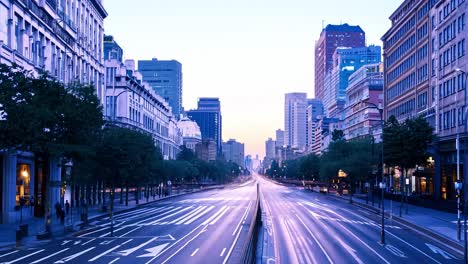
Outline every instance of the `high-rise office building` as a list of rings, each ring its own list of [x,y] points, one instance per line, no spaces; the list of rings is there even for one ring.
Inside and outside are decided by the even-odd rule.
[[[217,153],[221,155],[222,149],[222,123],[221,106],[219,98],[199,98],[198,104],[198,108],[194,110],[187,111],[187,116],[192,120],[196,122],[200,128],[203,139],[209,139],[213,140],[216,144]]]
[[[245,166],[244,161],[244,144],[236,141],[235,139],[231,139],[226,142],[222,142],[222,151],[225,159],[229,162],[233,162],[237,164],[239,166],[243,167]]]
[[[265,152],[266,160],[269,161],[270,161],[275,158],[275,148],[277,144],[275,143],[278,143],[271,139],[273,138],[269,138],[265,143]]]
[[[328,25],[323,29],[315,46],[315,98],[322,100],[324,96],[324,82],[326,73],[332,69],[333,63],[333,55],[337,47],[365,47],[365,33],[360,26],[351,26],[347,24],[343,24],[341,25]]]
[[[315,136],[315,132],[316,126],[318,122],[323,116],[324,112],[323,109],[323,105],[321,101],[317,99],[308,99],[307,102],[308,104],[306,114],[306,151],[311,153],[312,149],[313,144],[314,146]]]
[[[306,143],[306,121],[307,99],[307,93],[289,93],[285,95],[285,114],[284,118],[285,122],[284,126],[285,128],[285,145],[289,146],[295,149],[304,150]]]
[[[149,83],[154,90],[169,103],[175,116],[179,119],[182,112],[182,88],[183,84],[182,67],[181,63],[175,60],[159,60],[155,58],[151,60],[142,60],[138,61],[138,69],[141,73],[145,82]]]
[[[284,146],[284,130],[279,129],[277,130],[276,131],[276,147],[280,147]]]
[[[336,117],[340,119],[344,119],[344,115],[343,112],[346,99],[346,90],[348,83],[349,76],[364,65],[368,64],[379,63],[381,60],[381,46],[370,46],[368,47],[346,48],[340,47],[336,49],[333,55],[333,64],[331,70],[327,72],[327,76],[324,88],[324,92],[323,103],[325,112],[328,117]]]

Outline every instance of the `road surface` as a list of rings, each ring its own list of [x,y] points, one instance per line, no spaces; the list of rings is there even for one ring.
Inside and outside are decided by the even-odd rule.
[[[347,202],[329,195],[314,193],[294,187],[283,186],[257,176],[260,186],[263,206],[266,217],[264,224],[267,230],[266,235],[270,237],[271,254],[264,256],[262,263],[316,263],[320,264],[335,263],[427,263],[435,264],[450,263],[463,263],[463,253],[458,251],[387,219],[386,224],[386,244],[380,244],[381,216],[352,205]]]
[[[132,263],[234,263],[238,262],[242,246],[246,238],[256,198],[256,186],[253,181],[239,186],[187,195],[158,202],[123,213],[115,215],[114,221],[113,236],[111,233],[110,222],[107,217],[90,223],[92,227],[81,234],[37,246],[0,251],[0,263]]]

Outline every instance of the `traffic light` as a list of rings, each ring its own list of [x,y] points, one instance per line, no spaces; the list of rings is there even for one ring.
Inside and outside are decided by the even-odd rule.
[[[456,196],[457,201],[460,197],[460,195],[457,191]]]

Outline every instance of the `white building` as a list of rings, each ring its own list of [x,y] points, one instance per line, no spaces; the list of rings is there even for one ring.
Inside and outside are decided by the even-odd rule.
[[[15,63],[36,74],[40,70],[48,71],[53,77],[65,83],[73,81],[79,81],[83,83],[93,83],[96,87],[96,93],[102,101],[104,92],[103,33],[103,20],[108,16],[100,0],[0,0],[0,62],[10,65]],[[33,195],[37,203],[34,209],[34,216],[43,216],[47,200],[50,205],[60,200],[61,171],[57,161],[48,161],[40,160],[29,153],[18,152],[14,154],[1,154],[0,171],[1,192],[0,201],[1,223],[16,221],[18,212],[14,208],[19,205],[19,197],[24,196],[27,200]],[[45,173],[48,167],[49,173]]]
[[[197,144],[201,143],[202,139],[200,129],[197,123],[191,120],[187,117],[182,117],[178,124],[179,129],[182,131],[183,139],[183,143],[186,148],[190,149],[195,153]]]
[[[285,95],[285,145],[289,146],[295,149],[305,150],[306,142],[306,121],[307,101],[307,97],[306,93],[289,93]]]
[[[175,159],[180,147],[183,143],[182,133],[177,126],[177,122],[168,103],[162,98],[146,83],[142,81],[141,74],[135,70],[135,64],[133,60],[127,60],[124,65],[117,59],[105,60],[106,72],[106,96],[104,109],[106,119],[112,123],[122,127],[126,127],[149,133],[152,135],[155,142],[160,148],[165,159]]]

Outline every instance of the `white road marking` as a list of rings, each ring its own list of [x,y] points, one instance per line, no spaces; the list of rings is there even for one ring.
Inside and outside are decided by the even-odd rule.
[[[82,244],[83,245],[85,245],[97,239],[95,238],[92,239]]]
[[[100,254],[89,260],[88,261],[88,262],[92,262],[111,252],[120,247],[122,246],[120,245],[118,245]]]
[[[202,232],[204,227],[203,225],[200,225],[194,229],[187,234],[185,236],[181,238],[173,244],[159,253],[159,254],[155,256],[147,262],[144,264],[148,264],[152,262],[159,256],[164,253],[168,250],[176,245],[181,241],[182,241],[187,237],[189,236],[196,231],[201,227],[202,227]]]
[[[165,260],[166,261],[161,262],[161,264],[167,263],[168,261],[182,250],[191,242],[194,240],[204,232],[206,231],[206,226],[204,226],[201,231],[188,241],[180,248],[174,253]]]
[[[202,225],[206,225],[219,215],[227,206],[223,206],[222,208],[208,219],[202,223]]]
[[[309,228],[297,214],[295,214],[296,216],[312,237],[319,247],[326,257],[328,259],[329,263],[333,264],[333,262],[332,260],[321,244],[310,229]]]
[[[226,248],[223,248],[222,253],[221,251],[220,257],[224,257],[223,256],[226,250]]]
[[[193,223],[195,221],[200,218],[204,215],[210,211],[215,208],[215,206],[211,206],[204,211],[193,218],[184,223],[186,225]],[[178,222],[177,224],[179,224]]]
[[[191,255],[192,258],[199,250],[199,248],[197,248]]]
[[[76,258],[79,256],[80,256],[94,249],[96,247],[92,247],[90,248],[89,248],[85,250],[75,254],[71,255],[55,262],[53,263],[64,263]]]
[[[111,227],[105,227],[91,232],[86,233],[82,235],[78,236],[79,238],[87,236],[91,234],[99,232],[107,229]]]
[[[223,264],[226,264],[230,256],[231,255],[235,245],[236,245],[236,244],[238,240],[243,227],[242,225],[239,229],[239,230],[229,250],[223,262]]]
[[[5,262],[9,264],[11,263],[14,263],[29,257],[35,255],[44,251],[45,251],[45,249],[41,249],[41,250],[35,252],[22,257],[14,260],[13,261]]]
[[[69,250],[69,248],[66,248],[62,250],[52,254],[40,259],[33,262],[30,263],[32,264],[38,263],[52,257],[57,255],[65,251]]]
[[[106,233],[98,237],[101,238],[106,237],[111,234],[111,232],[107,232],[109,233]],[[126,228],[128,227],[126,226],[119,228],[113,231],[113,232],[117,232]]]
[[[427,243],[425,243],[433,253],[437,254],[441,254],[445,259],[457,259],[456,257],[434,245]]]
[[[386,247],[385,248],[391,252],[393,254],[399,257],[406,258],[408,257],[404,254],[404,252],[392,245],[388,244],[384,246]]]
[[[221,214],[210,223],[210,225],[213,225],[217,223],[217,220],[218,222],[220,218],[227,212],[230,207],[228,206]]]
[[[109,262],[108,264],[111,264],[119,260],[120,258],[119,257]]]
[[[170,243],[164,243],[166,244],[159,245],[155,247],[147,249],[145,249],[145,251],[151,252],[146,254],[138,256],[138,258],[147,257],[154,257],[158,256],[158,254]]]
[[[142,223],[150,221],[154,219],[156,219],[162,216],[169,214],[182,208],[184,207],[177,207],[170,210],[155,216],[148,218],[142,220],[129,225],[130,226],[136,226]]]
[[[0,257],[4,257],[15,253],[18,252],[19,252],[19,250],[15,250],[15,251],[10,252],[3,255],[0,255]]]
[[[187,214],[180,216],[180,217],[173,220],[168,223],[168,224],[172,224],[176,223],[180,221],[184,222],[185,220],[190,218],[198,213],[203,210],[207,206],[199,206],[194,210],[190,212]]]
[[[161,218],[151,222],[143,224],[146,225],[153,225],[159,223],[161,223],[161,221],[169,218],[175,215],[179,214],[192,208],[191,206],[189,207],[187,207],[173,213],[165,216]]]
[[[241,221],[239,223],[236,227],[232,234],[232,236],[234,236],[238,228],[240,227],[241,223],[243,223],[243,221],[247,216],[248,211],[249,211],[252,204],[252,201],[250,201],[249,204],[246,209],[242,217],[241,216]]]
[[[120,236],[120,238],[124,237],[125,235],[129,235],[128,234],[133,232],[141,228],[141,226],[138,227],[134,228],[136,229],[133,229],[126,233]]]
[[[124,245],[134,240],[132,239],[130,239],[125,242],[120,245]]]
[[[128,249],[121,251],[120,251],[116,254],[123,256],[127,256],[131,254],[141,248],[158,239],[158,237],[155,237],[133,248]]]

